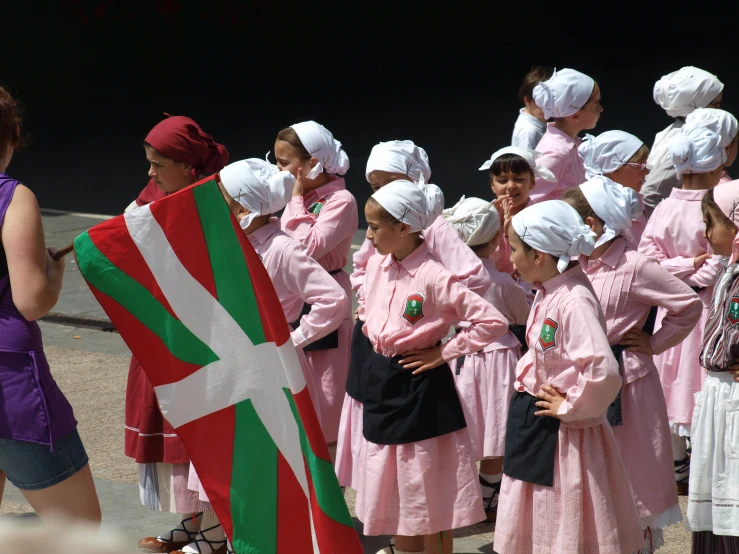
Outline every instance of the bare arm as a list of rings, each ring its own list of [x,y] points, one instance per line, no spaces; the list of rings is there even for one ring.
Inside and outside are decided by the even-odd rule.
[[[7,211],[1,230],[1,237],[7,261],[13,301],[16,307],[24,318],[29,321],[38,319],[50,311],[56,303],[61,289],[65,260],[53,261],[45,246],[43,226],[39,207],[35,196],[26,186],[18,185]]]

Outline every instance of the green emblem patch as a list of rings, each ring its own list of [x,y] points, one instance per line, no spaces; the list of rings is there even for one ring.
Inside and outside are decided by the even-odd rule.
[[[423,310],[423,304],[424,300],[423,296],[415,292],[407,297],[405,310],[402,316],[409,322],[414,325],[424,317]]]
[[[731,298],[729,308],[727,314],[727,319],[731,322],[732,326],[739,323],[739,297],[735,296]]]
[[[309,212],[315,215],[319,215],[322,209],[326,203],[326,198],[322,198],[312,203],[308,209]]]
[[[558,324],[554,319],[547,317],[545,319],[541,329],[540,336],[538,340],[541,347],[544,352],[556,346],[556,335],[558,328]]]

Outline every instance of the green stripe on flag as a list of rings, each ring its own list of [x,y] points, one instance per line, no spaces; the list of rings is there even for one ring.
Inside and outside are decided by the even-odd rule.
[[[316,456],[312,450],[309,442],[298,410],[291,392],[287,388],[283,388],[298,426],[301,440],[301,448],[309,469],[313,483],[313,488],[317,498],[320,509],[329,517],[335,521],[353,528],[353,523],[340,487],[332,464]]]
[[[235,404],[235,423],[233,461],[231,481],[231,505],[233,528],[233,545],[236,552],[248,552],[273,553],[277,551],[277,495],[278,449],[255,410],[250,399]]]
[[[81,273],[88,282],[101,292],[110,297],[121,305],[145,326],[159,337],[174,357],[185,362],[200,366],[205,366],[219,359],[213,351],[195,336],[182,322],[171,315],[167,310],[145,287],[118,268],[97,248],[90,238],[87,231],[75,238],[74,245]]]
[[[260,318],[255,316],[259,311],[252,285],[250,274],[238,239],[230,219],[231,212],[215,180],[192,189],[194,196],[208,250],[219,302],[223,306],[249,337],[253,344],[257,345],[266,342]]]

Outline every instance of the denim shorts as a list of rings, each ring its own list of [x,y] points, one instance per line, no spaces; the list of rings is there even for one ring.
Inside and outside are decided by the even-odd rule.
[[[67,479],[85,467],[88,463],[88,457],[78,432],[76,429],[54,442],[54,451],[51,453],[49,446],[12,439],[0,438],[0,470],[6,473],[8,480],[20,490],[39,490],[51,487]]]

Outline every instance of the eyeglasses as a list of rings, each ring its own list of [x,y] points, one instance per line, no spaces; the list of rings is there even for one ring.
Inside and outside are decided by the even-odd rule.
[[[646,169],[647,163],[643,163],[639,164],[635,163],[626,163],[623,165],[632,167],[637,168],[642,171],[644,171]]]

